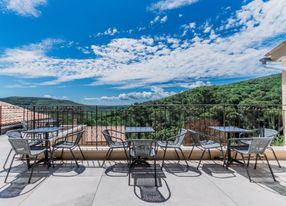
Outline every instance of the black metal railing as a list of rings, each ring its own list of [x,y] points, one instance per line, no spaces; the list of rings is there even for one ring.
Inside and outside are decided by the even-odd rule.
[[[4,106],[0,107],[0,131],[2,133],[13,124],[17,125],[24,121],[29,129],[46,126],[59,126],[63,125],[66,129],[72,129],[80,125],[86,125],[87,131],[82,141],[82,144],[99,146],[105,144],[101,131],[103,128],[110,127],[114,129],[123,131],[126,126],[149,126],[154,128],[156,132],[148,137],[152,138],[163,139],[174,134],[174,132],[180,128],[190,128],[207,133],[212,133],[210,126],[218,125],[225,126],[236,126],[248,129],[257,129],[262,127],[271,128],[282,131],[282,105],[229,105],[207,104],[201,105],[197,104],[168,104],[164,105],[140,104],[139,105],[112,107],[90,106],[38,106],[8,107]]]

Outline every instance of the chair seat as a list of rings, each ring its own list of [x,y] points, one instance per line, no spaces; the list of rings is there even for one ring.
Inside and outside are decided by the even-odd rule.
[[[220,144],[215,142],[211,140],[202,140],[204,141],[200,141],[202,147],[206,149],[220,148],[222,146]]]
[[[245,155],[249,155],[248,148],[249,147],[239,147],[237,148],[232,148],[232,150]]]
[[[128,146],[128,142],[115,142],[109,145],[111,149],[112,148],[114,149],[119,148],[125,148],[123,147],[127,148]]]
[[[55,148],[60,149],[70,149],[75,146],[74,143],[75,142],[65,141],[61,141],[52,146]]]
[[[163,147],[161,148],[165,148],[166,147],[166,143],[167,144],[167,148],[179,148],[180,146],[181,145],[171,141],[165,141],[161,140],[163,141],[159,140],[161,141],[157,141],[158,146]]]
[[[152,148],[149,153],[150,154],[142,154],[142,156],[139,156],[144,158],[145,157],[155,157],[156,153],[155,149],[153,148]],[[130,156],[135,157],[136,159],[137,155],[136,157],[135,153],[133,149],[130,149]]]
[[[32,156],[35,156],[40,154],[46,151],[46,148],[42,147],[32,147],[30,151]]]
[[[30,146],[35,146],[40,144],[44,142],[40,139],[33,139],[35,140],[30,140],[29,143]]]

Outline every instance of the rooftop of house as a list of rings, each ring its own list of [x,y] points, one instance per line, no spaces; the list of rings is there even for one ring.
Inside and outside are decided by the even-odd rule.
[[[28,109],[1,101],[0,102],[0,125],[5,126],[9,125],[13,125],[21,123],[22,121],[26,119],[30,119],[33,117],[35,117],[35,119],[44,119],[48,117],[47,115],[37,113],[36,111],[34,115],[34,112]]]

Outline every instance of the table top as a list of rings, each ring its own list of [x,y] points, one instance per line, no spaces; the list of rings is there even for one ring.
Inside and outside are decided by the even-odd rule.
[[[63,129],[63,127],[44,127],[42,128],[38,128],[25,131],[22,132],[26,133],[49,133],[56,132]]]
[[[126,127],[125,129],[125,133],[151,133],[156,131],[151,127]]]
[[[219,131],[227,133],[250,133],[253,131],[251,130],[245,129],[233,126],[210,126],[209,128]]]

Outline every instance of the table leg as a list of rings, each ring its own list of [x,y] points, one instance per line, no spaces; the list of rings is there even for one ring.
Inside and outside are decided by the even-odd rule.
[[[49,139],[49,133],[45,133],[45,149],[46,147],[45,156],[45,162],[48,166],[49,167],[50,167],[49,156],[48,152],[49,148],[49,141],[48,143]]]
[[[228,139],[227,144],[227,159],[226,166],[228,166],[231,162],[231,149],[230,148],[231,144],[229,140],[231,138],[230,133],[227,133],[227,141]]]

